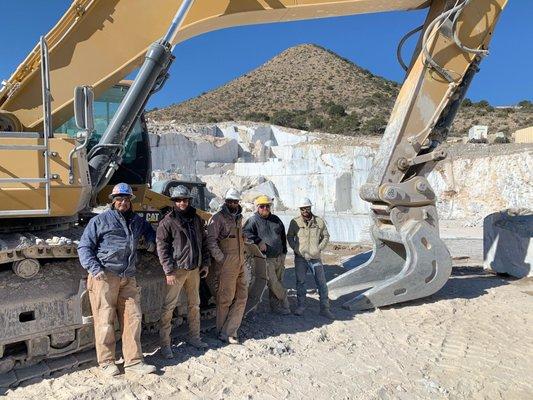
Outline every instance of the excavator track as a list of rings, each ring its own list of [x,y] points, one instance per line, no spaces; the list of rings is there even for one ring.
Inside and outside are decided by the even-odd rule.
[[[48,378],[57,372],[63,372],[74,371],[80,367],[92,365],[96,364],[96,353],[92,344],[88,346],[77,350],[64,356],[45,358],[39,361],[35,360],[23,362],[16,364],[13,359],[0,361],[0,371],[6,370],[10,365],[14,365],[9,371],[0,373],[0,395],[8,389],[16,387],[22,383],[28,381]],[[201,332],[204,333],[209,331],[216,327],[214,309],[201,310]],[[172,339],[183,337],[187,331],[186,318],[183,316],[175,316],[172,321]],[[150,335],[148,339],[143,339],[143,345],[149,344],[156,345],[157,340],[156,335],[156,326],[147,327],[146,324],[143,328],[143,337]],[[117,344],[117,360],[122,356],[120,340]],[[117,329],[117,336],[119,332]]]
[[[77,256],[76,247],[83,228],[77,227],[64,231],[54,231],[30,234],[17,234],[1,238],[3,245],[1,252],[4,268],[0,272],[0,301],[3,306],[0,316],[0,388],[14,387],[25,381],[49,376],[57,371],[75,368],[95,360],[92,318],[86,283],[87,272],[80,266]],[[143,335],[156,334],[164,295],[164,279],[162,269],[156,256],[140,250],[137,271],[137,280],[141,293],[141,306],[143,313]],[[264,257],[255,245],[247,245],[246,264],[250,281],[249,297],[246,313],[255,309],[262,297],[266,284],[266,277]],[[10,270],[6,260],[17,259],[12,264],[29,259],[22,257],[30,255],[41,264],[37,272],[30,278],[23,277],[27,269],[21,275]],[[208,330],[214,327],[215,305],[213,298],[204,300],[201,310],[202,330]],[[180,327],[186,319],[186,298],[183,294],[175,310],[174,327]],[[6,247],[11,243],[20,243],[15,247]]]

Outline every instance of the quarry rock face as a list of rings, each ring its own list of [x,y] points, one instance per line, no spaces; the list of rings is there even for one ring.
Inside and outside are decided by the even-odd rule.
[[[228,122],[214,125],[157,125],[149,130],[159,132],[151,138],[153,159],[154,179],[174,177],[197,179],[206,182],[209,197],[221,200],[228,187],[235,187],[243,193],[243,206],[248,212],[253,210],[253,199],[261,193],[272,197],[276,212],[285,213],[287,218],[294,214],[302,197],[311,198],[316,214],[325,216],[332,230],[332,240],[346,236],[368,239],[369,205],[359,197],[360,187],[366,182],[380,140],[376,137],[357,138],[303,131],[262,124]],[[530,205],[533,199],[531,180],[533,146],[503,144],[490,146],[481,144],[457,144],[448,149],[449,156],[438,164],[428,178],[437,196],[439,219],[456,221],[456,225],[464,227],[481,227],[485,216],[499,210]]]
[[[532,147],[514,146],[503,144],[494,146],[480,145],[463,145],[458,155],[453,152],[444,160],[439,163],[429,176],[428,179],[437,196],[437,207],[440,219],[446,219],[462,221],[462,226],[481,226],[485,216],[494,212],[509,208],[519,208],[530,207],[533,201],[533,189],[531,172],[533,168]]]

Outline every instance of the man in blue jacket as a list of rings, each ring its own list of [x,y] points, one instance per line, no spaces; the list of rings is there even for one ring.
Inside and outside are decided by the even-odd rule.
[[[153,373],[157,369],[153,366],[144,363],[140,340],[142,315],[140,304],[140,294],[135,278],[138,241],[143,235],[150,251],[155,251],[155,232],[148,222],[133,212],[131,203],[134,198],[131,187],[123,182],[115,186],[110,197],[112,203],[109,209],[90,220],[78,245],[78,251],[81,264],[89,273],[87,284],[93,316],[97,357],[102,372],[108,376],[114,376],[120,373],[115,363],[115,319],[118,314],[122,335],[122,347],[125,364],[125,371],[141,374]]]

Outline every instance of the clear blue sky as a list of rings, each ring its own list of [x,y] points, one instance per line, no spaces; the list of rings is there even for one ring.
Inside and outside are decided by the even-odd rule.
[[[232,28],[206,34],[178,45],[175,50],[176,60],[171,69],[171,77],[164,89],[151,99],[148,108],[161,107],[190,98],[217,87],[259,66],[288,47],[304,43],[315,43],[331,50],[378,75],[401,82],[403,78],[403,72],[396,60],[396,46],[403,34],[423,22],[426,11],[417,11],[361,15],[317,20]],[[472,84],[467,96],[475,101],[485,99],[495,105],[510,105],[524,99],[533,100],[533,28],[533,0],[510,0],[503,14],[490,47],[491,55],[482,62],[480,71]],[[2,12],[2,34],[0,38],[0,79],[6,79],[37,42],[39,35],[46,33],[69,6],[70,0],[0,0]],[[406,46],[406,54],[408,58],[410,46]]]

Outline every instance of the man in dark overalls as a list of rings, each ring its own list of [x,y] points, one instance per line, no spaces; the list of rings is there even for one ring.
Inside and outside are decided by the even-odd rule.
[[[217,213],[212,217],[207,226],[208,244],[211,255],[215,262],[215,271],[217,275],[218,287],[216,295],[217,309],[216,322],[219,339],[230,344],[239,344],[237,331],[240,326],[245,310],[248,293],[248,280],[244,263],[244,244],[242,228],[242,209],[239,204],[240,194],[236,189],[229,189],[225,195],[225,203]]]

